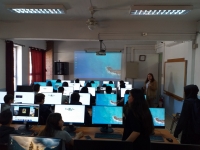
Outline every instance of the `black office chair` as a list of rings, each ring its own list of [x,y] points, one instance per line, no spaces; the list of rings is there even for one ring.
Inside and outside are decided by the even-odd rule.
[[[0,150],[8,150],[8,144],[7,143],[3,144],[5,143],[0,143]]]

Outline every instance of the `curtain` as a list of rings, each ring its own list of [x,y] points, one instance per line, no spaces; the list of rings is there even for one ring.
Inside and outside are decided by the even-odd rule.
[[[14,53],[13,51],[14,45],[13,41],[6,41],[6,88],[7,94],[11,94],[14,95]]]
[[[45,82],[46,80],[46,68],[45,70],[46,65],[45,62],[46,64],[45,57],[45,51],[37,48],[30,47],[32,64],[32,74],[31,72],[32,78],[32,83],[35,82]]]

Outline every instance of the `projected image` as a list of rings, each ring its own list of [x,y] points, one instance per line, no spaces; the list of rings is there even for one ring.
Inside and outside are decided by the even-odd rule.
[[[92,109],[92,124],[122,124],[123,120],[122,122],[122,107],[115,107],[99,106],[93,106]]]
[[[95,78],[114,79],[120,79],[121,77],[121,53],[106,53],[106,56],[99,56],[95,54],[97,53],[86,53],[83,51],[75,51],[74,54],[74,78],[91,78],[95,79]]]
[[[116,106],[117,104],[117,98],[116,94],[96,94],[96,105],[109,106]]]
[[[61,146],[61,141],[60,139],[46,138],[34,137],[18,136],[11,135],[10,141],[10,145],[9,149],[26,150],[48,150],[46,149],[51,150],[58,150],[62,149]]]
[[[149,108],[152,115],[154,126],[163,126],[164,128],[165,124],[165,109],[163,108]]]

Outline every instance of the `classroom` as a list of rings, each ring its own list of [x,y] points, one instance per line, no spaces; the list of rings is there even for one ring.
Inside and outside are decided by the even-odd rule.
[[[77,51],[84,51],[88,50],[94,52],[100,49],[100,40],[102,40],[106,47],[106,52],[114,52],[121,53],[121,79],[132,83],[133,88],[141,88],[144,84],[144,82],[148,73],[153,73],[155,78],[158,83],[158,91],[156,104],[158,104],[160,96],[163,96],[164,101],[163,105],[167,114],[170,115],[181,112],[183,101],[175,98],[166,94],[166,75],[171,75],[166,72],[167,62],[173,59],[181,59],[186,62],[186,66],[177,71],[176,69],[176,74],[184,72],[182,87],[178,87],[176,80],[173,79],[176,92],[177,88],[181,91],[185,85],[194,84],[200,88],[200,80],[198,79],[200,75],[200,34],[200,4],[199,0],[186,0],[177,2],[166,0],[159,2],[156,0],[149,0],[148,3],[144,0],[136,1],[127,0],[109,1],[103,0],[99,1],[95,0],[91,0],[84,1],[78,0],[71,2],[70,1],[64,2],[60,0],[56,2],[43,0],[31,2],[28,4],[40,4],[51,5],[58,4],[64,6],[66,10],[65,14],[59,15],[19,14],[11,12],[7,10],[7,5],[13,5],[17,2],[13,0],[2,0],[0,3],[0,68],[1,72],[0,85],[0,91],[5,91],[6,87],[6,53],[5,40],[12,41],[21,48],[20,56],[21,64],[21,76],[18,82],[22,85],[29,85],[29,47],[33,47],[41,49],[48,50],[48,60],[46,60],[46,79],[74,80],[74,64],[75,66],[74,53]],[[186,5],[191,7],[189,13],[182,15],[130,15],[130,8],[135,5],[141,6],[144,5],[167,5],[165,6],[174,5],[179,6]],[[54,75],[53,69],[54,62],[69,62],[69,75]],[[138,78],[126,78],[126,62],[139,62]],[[95,29],[90,30],[86,22],[92,15],[96,20],[98,25],[95,25]],[[17,3],[24,4],[24,1],[18,0]],[[140,60],[141,56],[145,56],[145,60]],[[200,99],[200,92],[198,96]]]

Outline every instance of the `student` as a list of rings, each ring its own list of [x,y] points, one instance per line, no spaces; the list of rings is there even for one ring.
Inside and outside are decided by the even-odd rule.
[[[71,93],[71,103],[69,104],[74,105],[82,105],[82,104],[80,101],[79,103],[80,97],[79,93],[75,93],[75,91],[72,95]],[[86,125],[90,125],[91,123],[91,117],[86,108],[85,106],[85,123]]]
[[[79,79],[75,79],[75,83],[79,83]]]
[[[1,111],[8,110],[6,109],[10,109],[11,102],[12,103],[14,103],[14,99],[13,95],[9,94],[8,94],[4,96],[4,100],[5,104],[2,104],[2,108]]]
[[[33,89],[33,91],[36,95],[40,90],[40,84],[34,84]]]
[[[184,87],[185,97],[180,117],[177,124],[176,128],[174,132],[174,137],[178,138],[178,135],[182,132],[181,140],[181,144],[193,144],[200,145],[200,100],[199,100],[197,95],[199,91],[198,87],[195,85],[189,85]]]
[[[39,113],[39,123],[40,125],[44,125],[45,124],[48,117],[52,112],[49,107],[48,105],[44,105],[45,95],[41,93],[39,93],[35,95],[35,104],[40,104]]]
[[[155,79],[154,78],[153,74],[151,73],[150,72],[147,76],[144,87],[143,86],[144,90],[144,93],[146,93],[146,97],[149,107],[154,107],[154,100],[156,99],[157,91],[157,83]]]
[[[46,84],[46,86],[52,86],[52,82],[50,81],[49,80]]]
[[[62,99],[61,104],[69,104],[69,98],[65,95],[63,95],[64,91],[64,88],[63,87],[59,87],[58,89],[58,93],[62,93]]]
[[[112,92],[112,87],[110,86],[106,86],[106,94],[111,94]]]
[[[4,111],[0,114],[0,124],[3,124],[0,127],[0,142],[1,144],[5,144],[9,143],[9,134],[18,134],[18,132],[12,127],[10,127],[10,126],[12,122],[12,112],[8,109]]]
[[[64,87],[68,87],[68,85],[69,87],[68,82],[63,82],[62,86]]]
[[[128,104],[128,108],[125,113],[124,130],[123,136],[122,140],[130,141],[133,142],[133,145],[135,149],[146,150],[150,149],[150,140],[149,136],[153,133],[154,128],[152,116],[149,109],[144,97],[142,90],[138,89],[132,89],[129,94]]]
[[[63,124],[63,122],[62,117],[60,113],[51,113],[47,119],[46,125],[44,129],[39,135],[39,136],[43,136],[50,137],[59,138],[63,140],[62,150],[65,150],[65,147],[71,148],[69,147],[73,146],[74,142],[74,141],[67,131],[62,130]],[[80,139],[83,135],[83,133],[81,132],[77,133],[76,134],[76,135],[74,139]]]

